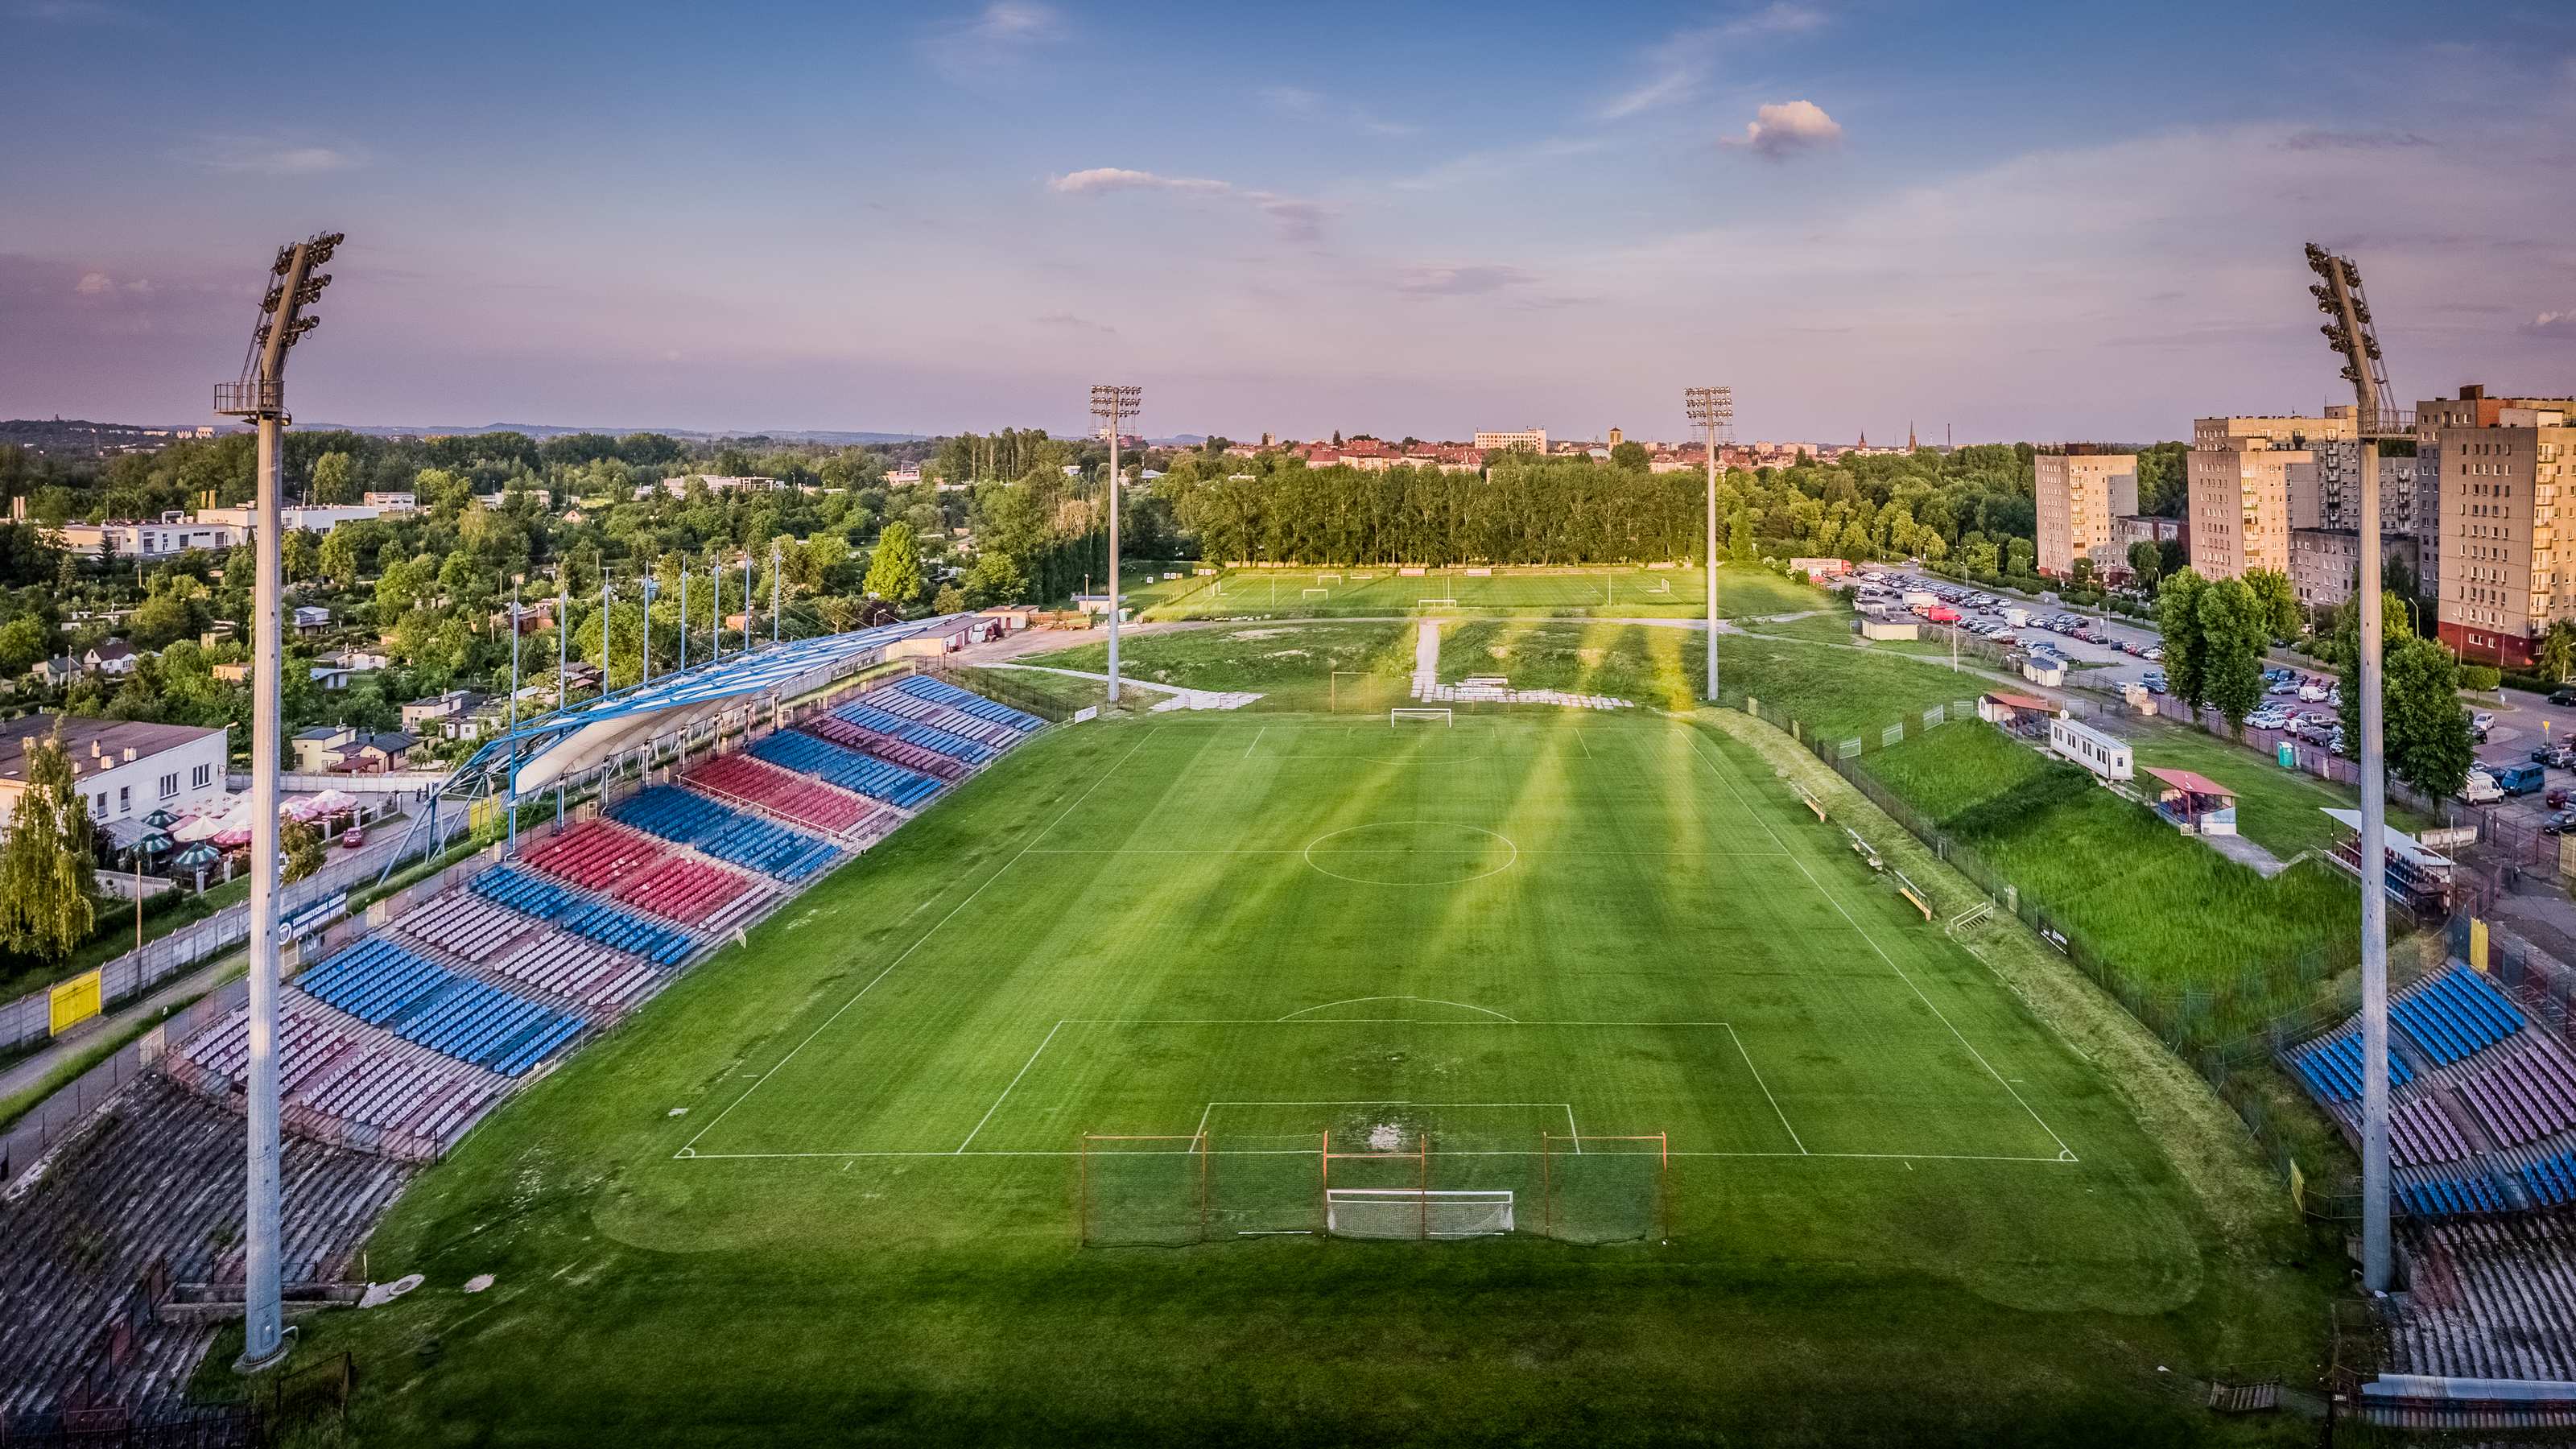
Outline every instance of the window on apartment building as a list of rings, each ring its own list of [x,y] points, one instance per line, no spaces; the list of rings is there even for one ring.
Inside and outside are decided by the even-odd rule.
[[[94,813],[103,818],[107,812],[108,802],[108,795],[102,791],[96,796],[94,806]]]
[[[207,788],[211,782],[212,766],[205,764],[200,764],[194,767],[191,776],[191,787],[198,789]]]
[[[179,792],[179,784],[180,776],[176,771],[161,776],[160,783],[159,798],[163,800],[174,798]]]
[[[120,786],[118,790],[118,806],[120,813],[130,812],[131,802],[131,786]]]

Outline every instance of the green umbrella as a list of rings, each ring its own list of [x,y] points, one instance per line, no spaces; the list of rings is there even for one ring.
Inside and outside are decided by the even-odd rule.
[[[178,818],[164,809],[156,809],[140,820],[142,824],[155,831],[165,831],[178,824]]]
[[[146,855],[156,858],[172,850],[176,844],[169,835],[156,830],[137,841],[137,848]]]

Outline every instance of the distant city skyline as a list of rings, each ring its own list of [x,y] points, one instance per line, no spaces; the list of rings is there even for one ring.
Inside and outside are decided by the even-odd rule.
[[[1081,431],[1085,388],[1106,375],[1145,383],[1144,433],[1438,436],[1537,426],[1558,437],[1683,438],[1682,385],[1730,382],[1746,438],[1930,440],[2181,439],[2198,415],[2310,411],[2343,395],[2307,302],[2299,244],[2312,238],[2363,262],[2399,395],[2566,390],[2576,370],[2576,32],[2507,11],[2428,43],[2419,12],[2381,3],[2289,8],[1930,6],[1803,0],[1570,11],[1534,6],[1310,7],[1292,24],[1217,9],[1022,0],[926,7],[770,5],[725,13],[659,4],[387,12],[289,2],[245,17],[141,0],[0,0],[0,40],[18,60],[0,114],[17,143],[0,157],[0,416],[195,423],[246,341],[269,247],[320,227],[350,234],[290,394],[302,418],[465,427],[509,419],[706,431]],[[247,84],[292,57],[274,90]]]

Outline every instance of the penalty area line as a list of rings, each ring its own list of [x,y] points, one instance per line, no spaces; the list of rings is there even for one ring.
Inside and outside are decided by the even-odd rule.
[[[1676,1158],[1800,1161],[1976,1162],[2060,1166],[2081,1166],[2078,1158],[2004,1154],[1874,1152],[1843,1151],[1803,1152],[1761,1150],[1672,1150],[1665,1155]],[[676,1161],[827,1160],[860,1159],[1071,1158],[1083,1155],[1076,1149],[881,1149],[869,1150],[735,1152],[692,1152],[671,1158]],[[1316,1147],[1289,1148],[1209,1148],[1209,1156],[1316,1156]],[[1531,1158],[1544,1155],[1535,1149],[1471,1149],[1439,1152],[1435,1156],[1460,1157]],[[1165,1155],[1187,1155],[1197,1148],[1156,1149]],[[1155,1155],[1152,1150],[1135,1155]]]
[[[990,873],[967,895],[870,980],[689,1139],[680,1150],[689,1151],[748,1098],[774,1077],[813,1041],[983,893],[996,880],[1026,856],[1034,846],[1090,797],[1104,782],[1115,774],[1153,736],[1150,730],[1141,735],[1128,752],[1091,782],[1063,811],[1029,836],[1021,850]]]

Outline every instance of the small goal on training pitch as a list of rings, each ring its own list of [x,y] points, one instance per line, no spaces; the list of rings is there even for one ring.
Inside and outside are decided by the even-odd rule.
[[[1397,726],[1409,722],[1416,723],[1439,722],[1445,727],[1454,727],[1453,712],[1450,708],[1401,707],[1389,709],[1390,726]]]
[[[1514,1231],[1514,1194],[1508,1190],[1443,1190],[1416,1188],[1329,1188],[1326,1193],[1326,1231],[1331,1236],[1385,1239],[1445,1239],[1505,1235]]]

